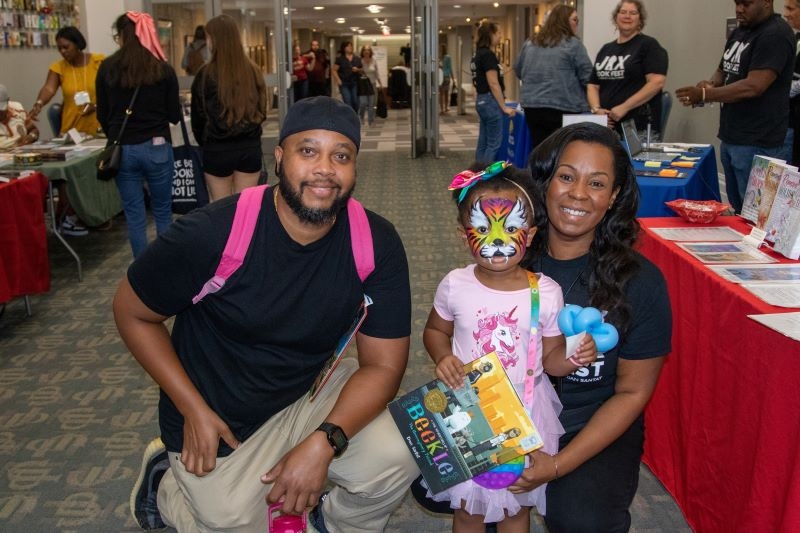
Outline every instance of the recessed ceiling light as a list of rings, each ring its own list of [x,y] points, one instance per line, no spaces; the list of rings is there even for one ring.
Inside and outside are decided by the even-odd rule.
[[[345,18],[337,18],[336,17],[335,22],[339,24],[343,24],[347,21],[346,20]]]
[[[316,10],[324,10],[325,8],[325,6],[314,6],[313,9]]]
[[[366,8],[370,13],[375,14],[379,13],[384,9],[383,6],[373,4],[366,7]]]
[[[454,7],[452,8],[459,9],[463,6],[457,4],[452,6]]]
[[[358,34],[364,34],[365,32],[365,30],[363,29],[358,29]]]
[[[468,23],[471,22],[471,18],[470,17],[466,17],[465,21]]]
[[[494,2],[493,5],[493,7],[498,8],[500,4],[498,2]]]

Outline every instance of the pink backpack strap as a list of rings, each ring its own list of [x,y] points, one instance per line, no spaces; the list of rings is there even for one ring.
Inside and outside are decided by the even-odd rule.
[[[350,226],[351,242],[352,251],[359,277],[362,283],[374,271],[375,265],[372,235],[366,213],[361,203],[351,197],[347,204],[349,222]]]
[[[241,193],[237,203],[233,223],[219,264],[213,277],[206,282],[201,290],[191,301],[196,304],[208,294],[212,294],[220,290],[232,274],[242,265],[253,235],[262,203],[264,194],[269,185],[262,185],[254,187],[245,188]]]

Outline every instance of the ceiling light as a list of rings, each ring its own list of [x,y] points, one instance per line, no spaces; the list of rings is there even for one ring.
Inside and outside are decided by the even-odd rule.
[[[347,21],[346,20],[345,18],[337,18],[336,17],[335,22],[339,24],[343,24]]]
[[[498,2],[494,2],[493,5],[493,7],[498,8],[500,4]]]
[[[350,26],[350,30],[354,32],[357,32],[359,29],[360,28],[356,26],[352,26],[351,28]]]
[[[462,6],[457,4],[452,6],[454,7],[452,8],[458,9],[462,8],[460,7]]]
[[[324,10],[325,8],[325,6],[314,6],[313,9],[316,10]]]
[[[466,17],[465,21],[468,23],[472,22],[471,21],[471,18],[470,17]]]
[[[383,6],[373,4],[366,7],[366,8],[369,12],[373,14],[377,14],[379,13],[384,9]]]
[[[364,34],[365,32],[365,30],[363,29],[358,29],[358,34]]]

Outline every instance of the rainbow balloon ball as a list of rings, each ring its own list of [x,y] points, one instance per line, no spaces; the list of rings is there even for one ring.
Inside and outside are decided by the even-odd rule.
[[[525,465],[525,456],[520,456],[506,463],[497,466],[488,471],[474,477],[473,481],[477,484],[485,488],[492,489],[503,489],[513,484],[521,475]]]

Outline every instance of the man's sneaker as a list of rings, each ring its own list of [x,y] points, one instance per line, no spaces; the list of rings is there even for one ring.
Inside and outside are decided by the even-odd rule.
[[[145,451],[139,475],[133,488],[130,498],[130,506],[133,518],[140,527],[145,530],[159,529],[167,527],[162,519],[157,506],[157,497],[158,487],[165,472],[170,466],[169,461],[165,447],[160,438],[155,438],[148,445]]]
[[[88,230],[78,220],[76,215],[66,215],[60,225],[59,232],[64,235],[73,236],[83,236],[88,235]]]
[[[321,506],[328,495],[328,491],[324,491],[320,497],[318,504],[309,512],[308,519],[308,525],[307,529],[309,533],[329,533],[329,530],[326,528],[322,511]]]

